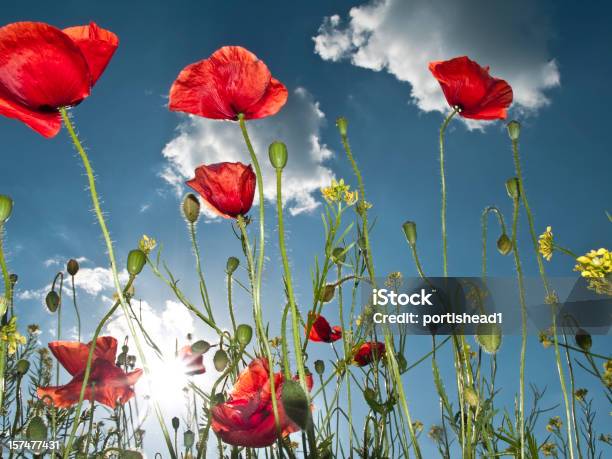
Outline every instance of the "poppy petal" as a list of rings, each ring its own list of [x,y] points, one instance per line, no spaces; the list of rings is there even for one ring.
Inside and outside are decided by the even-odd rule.
[[[27,22],[16,22],[0,28],[0,97],[35,111],[47,112],[55,110],[60,107],[77,104],[90,94],[91,78],[88,66],[82,53],[73,41],[62,31],[45,23]]]
[[[56,111],[52,111],[47,113],[43,113],[31,110],[24,106],[14,103],[7,99],[3,99],[0,95],[0,114],[10,118],[20,120],[30,128],[47,138],[54,137],[60,131],[61,125],[61,119],[60,114]]]
[[[271,77],[270,83],[263,97],[254,105],[250,107],[245,117],[247,119],[257,119],[275,115],[286,103],[288,96],[287,87],[279,81]]]
[[[68,341],[55,341],[49,343],[48,347],[57,359],[68,372],[73,376],[84,371],[86,367],[91,342],[86,345],[80,342]],[[108,337],[99,337],[96,341],[96,348],[94,352],[94,360],[101,359],[114,363],[117,347],[117,342],[115,338],[106,336]]]
[[[63,32],[68,35],[79,48],[83,54],[87,62],[91,77],[91,86],[95,84],[106,68],[118,46],[119,42],[118,37],[114,33],[102,28],[93,22],[88,25],[84,26],[76,26],[64,29]]]

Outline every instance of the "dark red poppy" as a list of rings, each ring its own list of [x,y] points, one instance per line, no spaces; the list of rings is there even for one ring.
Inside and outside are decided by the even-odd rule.
[[[45,137],[54,137],[62,126],[58,108],[77,105],[89,95],[92,88],[107,66],[118,45],[118,39],[115,34],[99,27],[93,22],[86,26],[77,26],[61,30],[45,23],[35,22],[16,22],[0,28],[0,114],[17,119]]]
[[[223,442],[236,446],[249,447],[265,447],[274,443],[277,439],[277,434],[271,396],[271,386],[268,362],[263,359],[259,358],[252,361],[247,368],[241,372],[226,402],[214,406],[211,411],[212,419],[211,427]],[[281,430],[283,437],[300,429],[286,414],[281,401],[282,390],[284,379],[282,373],[275,373],[274,378],[274,384]],[[312,375],[307,378],[308,389],[312,390]]]
[[[209,58],[189,65],[182,70],[171,87],[169,109],[213,119],[236,120],[239,114],[243,114],[246,119],[259,119],[276,114],[286,102],[288,94],[286,87],[272,76],[266,65],[251,52],[239,46],[225,46],[214,52]]]
[[[192,354],[191,346],[187,345],[180,349],[179,354],[179,358],[182,363],[185,367],[185,374],[190,376],[203,374],[206,370],[203,364],[203,354]]]
[[[224,218],[235,218],[241,215],[246,215],[252,206],[256,184],[256,177],[251,166],[239,162],[235,163],[224,162],[215,164],[198,166],[195,171],[195,178],[186,182],[188,186],[198,192],[213,211]]]
[[[385,344],[380,342],[366,342],[356,349],[353,355],[353,359],[355,364],[359,366],[365,366],[371,363],[376,359],[380,359],[384,356],[385,352]]]
[[[137,382],[142,373],[141,368],[127,374],[115,364],[117,345],[116,339],[112,337],[99,337],[96,341],[96,346],[84,399],[89,400],[94,400],[111,408],[115,407],[117,403],[123,404],[130,400],[134,395],[133,385]],[[68,384],[61,386],[38,387],[37,392],[38,397],[48,402],[47,396],[53,401],[54,407],[67,408],[78,402],[83,382],[89,350],[92,343],[84,344],[79,342],[63,341],[49,342],[49,348],[57,359],[73,378]]]
[[[504,80],[489,76],[489,67],[481,67],[477,62],[470,60],[466,55],[445,61],[433,62],[429,63],[429,69],[433,75],[439,82],[447,101],[451,107],[459,107],[459,115],[466,118],[484,120],[505,119],[507,115],[507,108],[511,105],[513,98],[513,92],[511,86]]]
[[[315,319],[312,323],[309,335],[309,340],[316,342],[322,342],[331,343],[336,341],[342,338],[342,334],[341,327],[337,326],[331,327],[328,321],[321,315],[317,315]]]

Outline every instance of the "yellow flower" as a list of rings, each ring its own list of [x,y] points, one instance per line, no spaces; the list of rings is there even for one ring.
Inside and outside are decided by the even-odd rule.
[[[544,456],[548,456],[548,457],[557,455],[557,450],[555,444],[551,442],[547,442],[543,444],[542,444],[540,448],[541,449]]]
[[[546,348],[550,347],[553,343],[553,339],[551,335],[551,330],[547,329],[549,330],[544,330],[539,333],[539,340],[545,349]]]
[[[546,427],[546,430],[550,432],[558,431],[562,428],[563,424],[560,417],[559,416],[555,416],[555,417],[550,418],[548,423]]]
[[[152,250],[154,250],[157,244],[156,240],[144,234],[139,242],[139,247],[144,253],[148,255]]]
[[[26,343],[26,338],[20,334],[17,330],[17,317],[12,317],[7,324],[3,326],[0,330],[0,340],[5,343],[6,343],[9,355],[14,354],[18,346]]]
[[[443,438],[443,432],[444,434],[443,428],[437,425],[432,425],[428,433],[428,436],[435,442],[441,442]]]
[[[396,288],[402,287],[401,286],[403,282],[403,277],[401,272],[393,272],[388,275],[388,276],[385,282],[385,286],[391,288],[398,289]]]
[[[574,395],[577,400],[581,402],[584,402],[586,395],[588,394],[588,390],[584,388],[580,388],[576,390],[575,389]]]
[[[352,191],[354,192],[349,191],[345,191],[343,199],[345,203],[349,206],[351,206],[355,204],[358,200],[358,191]]]
[[[322,188],[321,191],[324,199],[329,203],[334,203],[342,201],[347,201],[347,198],[357,200],[357,194],[355,191],[354,194],[350,192],[350,186],[344,183],[343,178],[338,181],[332,179],[331,185],[327,187]]]
[[[579,271],[583,277],[592,278],[603,278],[612,272],[612,253],[603,247],[597,250],[592,250],[584,255],[579,257],[576,259],[577,263],[574,269],[575,271]]]
[[[413,430],[418,433],[418,432],[422,431],[424,426],[422,422],[417,420],[412,423]]]
[[[545,232],[540,235],[538,243],[539,249],[540,254],[548,261],[550,261],[552,257],[554,249],[553,240],[553,235],[551,226],[548,226]]]

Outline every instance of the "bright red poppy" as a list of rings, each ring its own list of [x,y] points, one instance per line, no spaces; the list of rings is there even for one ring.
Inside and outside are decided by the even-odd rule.
[[[182,363],[185,367],[185,374],[190,376],[203,374],[206,370],[203,364],[203,354],[192,354],[191,346],[187,345],[179,350],[179,358]]]
[[[182,70],[171,87],[169,109],[213,119],[237,120],[239,114],[243,114],[245,119],[255,119],[267,117],[276,114],[286,102],[288,95],[286,87],[272,76],[265,63],[258,59],[256,55],[244,48],[237,46],[225,46],[214,52],[209,58],[189,65]]]
[[[328,321],[321,315],[317,315],[315,319],[312,324],[309,335],[309,340],[316,342],[322,342],[331,343],[336,341],[342,338],[342,334],[341,327],[337,326],[331,327]]]
[[[106,336],[97,338],[89,379],[84,399],[89,400],[94,400],[111,408],[115,407],[117,403],[123,404],[130,400],[134,395],[133,385],[137,382],[143,372],[140,368],[127,374],[115,364],[117,342],[115,338]],[[49,348],[57,359],[73,378],[68,384],[61,386],[40,387],[37,391],[38,397],[47,401],[49,396],[55,407],[68,408],[78,402],[83,381],[89,350],[92,343],[84,344],[79,342],[65,341],[56,341],[49,343]]]
[[[93,22],[88,25],[72,27],[62,30],[47,24],[38,22],[16,22],[0,28],[0,114],[17,119],[45,137],[53,137],[60,131],[61,121],[58,108],[77,105],[86,98],[108,64],[118,45],[118,37],[113,33],[99,27]]]
[[[364,366],[368,365],[374,361],[374,359],[380,359],[384,356],[385,352],[385,344],[381,342],[367,342],[363,344],[354,352],[353,357],[354,363],[359,366]]]
[[[433,75],[439,82],[447,101],[451,107],[458,107],[460,116],[472,119],[484,120],[505,119],[507,115],[507,108],[511,105],[513,98],[513,92],[511,87],[506,81],[489,76],[489,67],[482,67],[476,62],[465,56],[461,56],[446,61],[430,62],[429,69]]]
[[[249,211],[253,202],[256,184],[256,177],[251,166],[239,162],[235,163],[224,162],[215,164],[198,166],[195,171],[195,178],[186,182],[188,186],[198,192],[213,211],[224,218],[235,218],[241,215],[246,215]]]
[[[228,401],[214,406],[211,411],[212,419],[211,427],[214,431],[224,442],[235,446],[250,447],[265,447],[274,443],[277,439],[277,434],[271,396],[271,386],[268,362],[263,359],[259,358],[254,360],[240,374],[230,394]],[[286,414],[281,401],[282,390],[284,379],[282,373],[275,373],[274,378],[274,384],[281,430],[283,437],[300,429]],[[312,389],[312,374],[307,377],[308,389]]]

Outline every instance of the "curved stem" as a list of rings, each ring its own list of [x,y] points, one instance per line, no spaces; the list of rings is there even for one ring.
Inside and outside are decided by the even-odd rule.
[[[499,224],[502,231],[502,234],[506,234],[506,227],[503,215],[499,209],[495,206],[487,206],[483,211],[481,216],[482,238],[482,274],[483,282],[486,281],[487,265],[487,233],[488,227],[487,222],[487,218],[490,213],[494,213],[496,216]]]
[[[97,219],[105,241],[108,256],[111,268],[114,285],[130,332],[134,339],[138,353],[146,375],[149,376],[149,368],[139,338],[133,325],[119,279],[114,250],[108,229],[101,208],[98,195],[93,171],[88,156],[83,147],[75,131],[68,114],[67,110],[64,106],[60,111],[61,116],[68,132],[85,168],[92,202]],[[157,418],[165,438],[168,449],[172,459],[176,459],[176,454],[172,446],[170,438],[157,400],[153,400],[153,403]],[[67,448],[63,458],[67,459],[71,448]]]
[[[452,119],[459,110],[455,107],[452,112],[445,118],[440,128],[439,135],[439,152],[441,187],[441,224],[442,238],[443,260],[443,271],[444,277],[448,277],[447,243],[447,235],[446,212],[447,203],[446,194],[445,158],[444,145],[444,138],[446,129]]]
[[[214,322],[213,316],[205,280],[204,277],[201,266],[201,259],[199,247],[197,243],[195,228],[195,224],[192,222],[188,222],[190,237],[192,245],[196,259],[196,270],[197,270],[200,282],[200,288],[202,295],[202,299],[204,303],[205,308],[210,320]]]
[[[528,220],[530,233],[539,271],[544,287],[547,296],[546,301],[552,305],[552,328],[556,362],[559,378],[564,400],[565,409],[566,425],[569,447],[570,459],[574,459],[574,452],[571,425],[570,404],[567,392],[563,367],[560,354],[556,320],[556,309],[557,303],[548,281],[541,255],[538,249],[538,241],[533,216],[529,205],[524,186],[518,147],[518,140],[512,140],[513,158],[517,177],[519,181],[519,190],[522,201]]]
[[[76,315],[77,323],[77,331],[78,339],[77,339],[80,343],[81,331],[81,323],[79,310],[77,305],[75,284],[74,277],[75,276],[71,276],[71,283],[73,302],[74,307]]]

